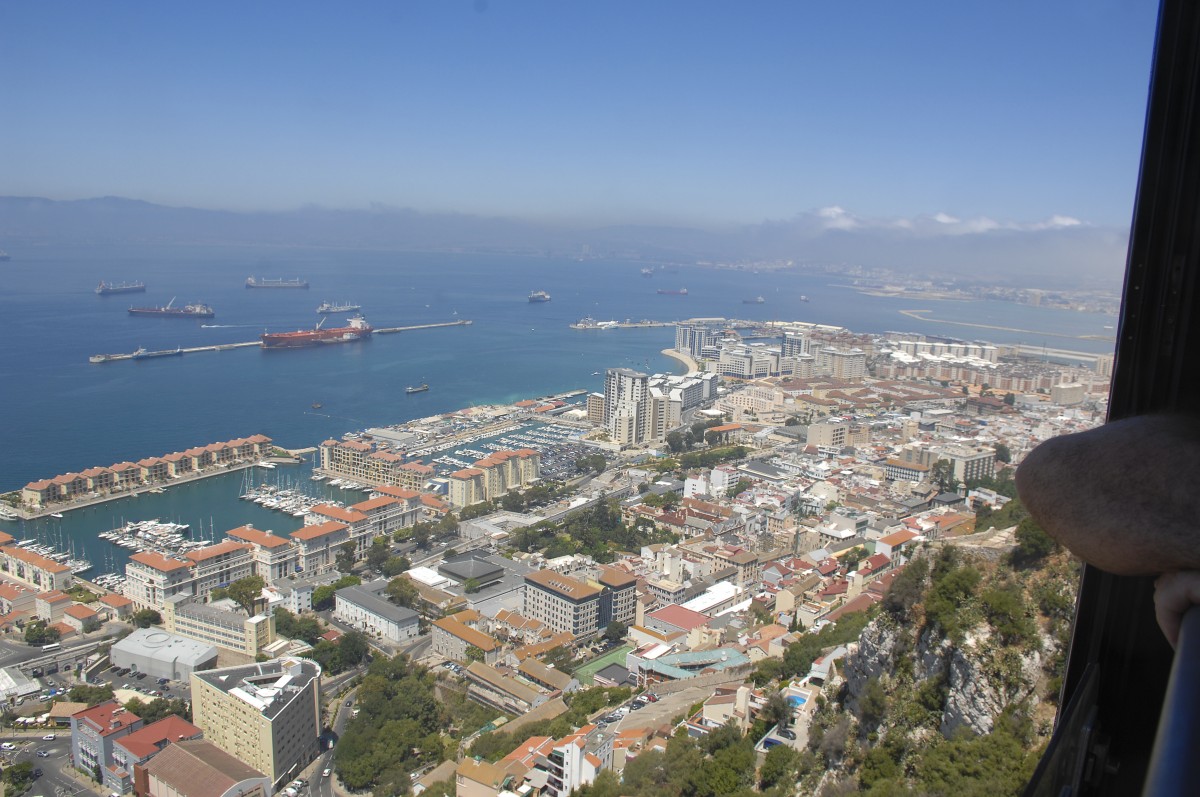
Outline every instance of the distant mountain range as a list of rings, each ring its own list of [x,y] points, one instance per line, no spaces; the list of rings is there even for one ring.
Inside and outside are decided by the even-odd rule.
[[[865,219],[838,208],[825,208],[788,219],[721,229],[630,225],[595,227],[566,227],[511,218],[425,212],[381,206],[363,210],[338,210],[312,206],[277,212],[239,212],[173,207],[117,197],[65,201],[10,196],[0,197],[0,245],[19,258],[20,248],[53,242],[231,244],[349,247],[458,251],[504,251],[575,257],[587,250],[592,256],[680,262],[791,260],[801,264],[838,264],[910,274],[976,279],[980,281],[1050,287],[1087,286],[1118,288],[1124,265],[1128,231],[1092,226],[1062,216],[1037,224],[1004,224],[985,219],[958,220],[941,214],[911,219]]]

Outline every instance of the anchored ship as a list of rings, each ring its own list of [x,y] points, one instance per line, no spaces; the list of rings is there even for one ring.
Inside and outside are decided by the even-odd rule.
[[[676,295],[685,296],[689,294],[687,288],[682,288],[678,290],[664,289],[659,289],[655,292],[660,295]]]
[[[639,271],[643,277],[652,277],[654,274],[654,268],[643,268]]]
[[[252,276],[246,279],[245,288],[290,288],[309,289],[309,284],[307,281],[296,278],[288,280],[280,278],[257,278]]]
[[[743,299],[742,302],[744,304],[761,304],[765,303],[765,298],[761,295],[751,299]]]
[[[325,301],[317,309],[318,314],[330,314],[352,312],[360,310],[362,306],[355,304],[335,304]]]
[[[429,389],[429,385],[425,383],[418,386],[412,386],[406,387],[405,392],[407,394],[413,394],[428,391]]]
[[[527,300],[531,303],[539,303],[551,301],[551,296],[546,291],[538,290],[530,293]]]
[[[154,316],[196,318],[212,318],[215,314],[211,307],[202,303],[192,303],[180,308],[173,307],[175,296],[165,307],[130,307],[128,311],[131,316]]]
[[[127,293],[145,292],[146,288],[144,283],[140,281],[115,283],[108,283],[101,281],[95,290],[96,295],[107,295]]]
[[[348,319],[347,326],[336,328],[322,328],[325,318],[320,321],[314,329],[283,333],[265,333],[261,336],[262,348],[267,349],[275,349],[305,347],[321,344],[332,344],[356,341],[370,336],[373,329],[361,316]]]

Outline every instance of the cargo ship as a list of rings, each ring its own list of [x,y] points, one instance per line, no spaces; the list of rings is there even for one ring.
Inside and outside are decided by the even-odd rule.
[[[654,274],[654,270],[651,268],[643,268],[639,271],[643,277],[652,277]]]
[[[743,299],[742,302],[744,304],[761,304],[765,303],[765,298],[761,295],[751,299]]]
[[[257,278],[252,276],[246,279],[245,288],[288,288],[309,289],[309,282],[296,278],[288,280],[280,278],[275,279],[267,278]]]
[[[334,304],[327,301],[321,303],[317,309],[317,313],[322,314],[331,314],[357,311],[361,309],[361,306],[356,304]]]
[[[658,289],[656,294],[663,295],[674,295],[685,296],[689,294],[687,288],[682,288],[677,290],[665,289]]]
[[[140,281],[115,283],[108,283],[101,281],[95,290],[96,295],[108,295],[130,293],[145,292],[146,288],[144,283]]]
[[[122,359],[126,359],[128,355],[116,354],[97,354],[89,357],[89,362],[95,364],[109,362]]]
[[[149,351],[143,348],[139,348],[130,356],[134,360],[138,360],[174,356],[182,356],[183,352],[181,348],[173,350],[167,350]]]
[[[425,392],[429,390],[429,385],[425,383],[418,386],[412,386],[406,387],[405,392],[407,394],[414,394],[422,392]]]
[[[531,303],[542,303],[551,301],[551,296],[545,291],[538,290],[530,293],[527,300]]]
[[[173,307],[174,297],[165,307],[130,307],[128,313],[133,316],[154,316],[184,318],[212,318],[215,314],[211,307],[202,303],[192,303],[180,308]]]
[[[345,327],[323,329],[324,318],[314,329],[283,333],[266,333],[261,336],[261,344],[264,349],[276,349],[306,347],[321,344],[332,344],[357,341],[370,336],[374,329],[361,317],[350,318]]]

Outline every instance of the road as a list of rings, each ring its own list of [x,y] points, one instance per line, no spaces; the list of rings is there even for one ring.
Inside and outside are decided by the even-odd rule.
[[[59,733],[54,741],[43,741],[41,737],[46,731],[37,731],[36,735],[22,736],[4,736],[3,741],[15,744],[18,750],[3,754],[6,767],[12,764],[28,761],[43,774],[35,779],[28,793],[37,797],[70,797],[74,795],[107,794],[100,787],[93,785],[89,779],[75,773],[70,764],[70,733]],[[47,758],[38,758],[35,753],[40,750],[50,754]]]

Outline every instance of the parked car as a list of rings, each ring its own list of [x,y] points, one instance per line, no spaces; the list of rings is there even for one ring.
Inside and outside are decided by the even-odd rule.
[[[16,749],[15,745],[9,742],[0,743],[0,750],[8,751],[12,751]]]
[[[790,740],[795,740],[796,736],[795,732],[787,728],[781,728],[777,730],[777,735],[783,738]]]
[[[42,737],[42,741],[53,741],[57,738],[56,734],[52,733],[51,734],[47,734]]]

